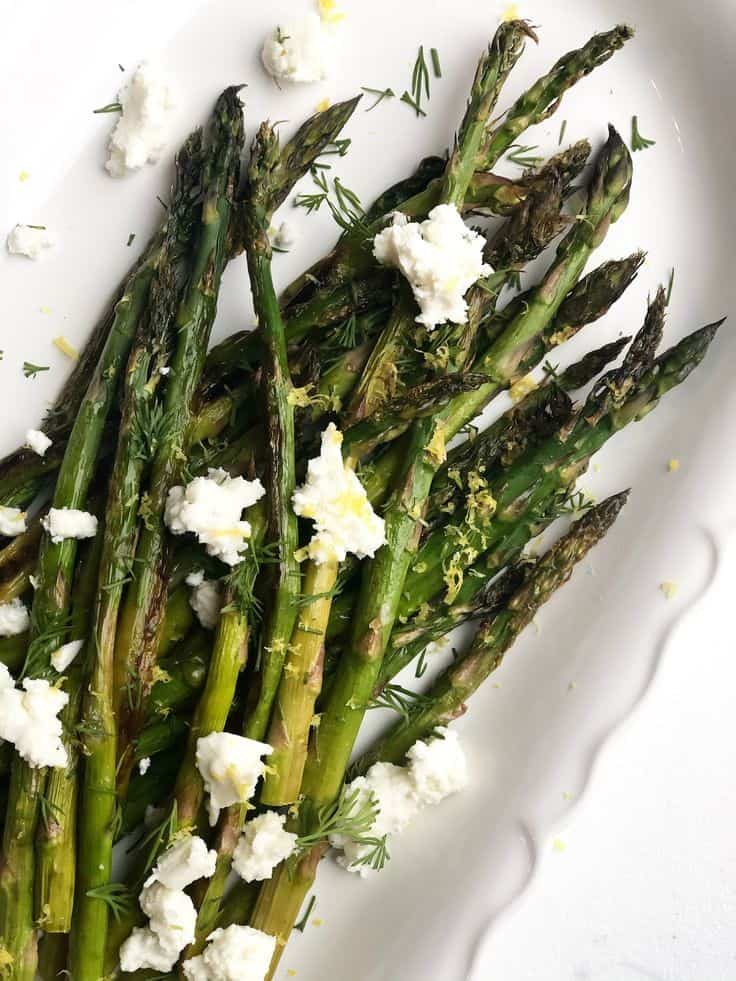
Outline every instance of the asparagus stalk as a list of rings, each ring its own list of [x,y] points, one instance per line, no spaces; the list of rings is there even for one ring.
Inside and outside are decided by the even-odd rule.
[[[476,157],[483,140],[486,126],[505,80],[522,53],[525,39],[531,32],[524,22],[509,22],[501,25],[487,51],[479,62],[465,115],[457,135],[455,147],[446,167],[439,196],[440,202],[461,207],[474,171]],[[370,356],[347,411],[348,422],[356,422],[370,414],[392,392],[392,379],[395,375],[395,365],[408,332],[413,323],[413,301],[408,294],[407,284],[402,283],[401,296],[387,325]]]
[[[429,688],[418,711],[392,728],[356,765],[355,773],[363,772],[378,760],[400,763],[417,740],[427,737],[436,728],[448,724],[466,711],[466,702],[488,676],[499,667],[505,654],[542,606],[558,588],[568,581],[576,564],[602,539],[618,516],[628,496],[627,491],[610,497],[589,511],[572,526],[571,530],[534,565],[530,567],[523,583],[513,594],[504,609],[494,613],[483,621],[468,651],[454,662]]]
[[[78,886],[71,930],[69,969],[81,981],[102,976],[109,909],[105,901],[89,894],[110,882],[113,838],[116,819],[115,783],[117,762],[114,675],[115,636],[123,590],[131,572],[142,480],[149,460],[163,434],[164,419],[156,391],[161,381],[159,370],[168,354],[168,332],[176,309],[177,291],[174,266],[179,248],[191,238],[202,175],[201,132],[194,132],[177,156],[177,185],[173,192],[162,251],[151,290],[150,307],[140,326],[128,360],[117,449],[109,486],[104,539],[89,655],[91,675],[84,699],[82,736],[84,751],[80,799],[80,847],[77,866]]]
[[[117,694],[116,714],[118,722],[118,793],[123,798],[133,763],[132,744],[144,724],[159,644],[166,591],[165,575],[168,547],[162,518],[169,489],[181,479],[193,416],[193,402],[202,372],[207,344],[215,315],[220,280],[225,263],[229,220],[238,179],[243,137],[242,105],[234,88],[229,88],[219,97],[213,116],[211,143],[206,155],[201,223],[190,278],[176,317],[177,340],[164,400],[166,433],[153,458],[147,501],[148,520],[140,531],[133,577],[123,603],[115,648],[115,687]]]
[[[558,108],[565,92],[582,78],[604,63],[634,35],[633,29],[626,25],[620,25],[609,31],[595,35],[581,48],[569,52],[560,58],[548,73],[540,78],[520,96],[506,114],[502,122],[496,129],[489,132],[481,152],[487,167],[492,167],[525,130],[548,119]]]
[[[69,692],[69,700],[61,716],[64,727],[64,740],[68,761],[66,768],[53,769],[49,772],[44,795],[45,805],[38,828],[35,903],[36,916],[46,933],[68,933],[71,925],[75,885],[79,750],[76,728],[87,673],[84,655],[82,651],[68,669],[66,682]],[[74,591],[71,638],[86,641],[93,610],[103,535],[99,534],[85,548],[78,565]]]

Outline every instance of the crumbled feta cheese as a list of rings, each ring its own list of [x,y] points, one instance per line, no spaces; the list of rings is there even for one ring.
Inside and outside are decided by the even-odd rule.
[[[14,681],[7,667],[4,663],[0,662],[0,692],[7,688],[14,688]]]
[[[66,767],[68,755],[62,742],[62,723],[57,717],[68,701],[68,694],[51,686],[47,680],[24,678],[23,690],[13,687],[5,687],[0,690],[0,738],[13,743],[17,752],[31,767]]]
[[[347,786],[348,793],[358,791],[358,798],[353,808],[361,808],[371,796],[377,808],[376,818],[366,836],[378,838],[403,831],[419,811],[419,804],[414,786],[406,768],[383,762],[373,765],[363,777],[358,777]],[[370,874],[371,868],[361,861],[371,848],[342,835],[332,835],[329,843],[344,852],[337,862],[348,870],[358,872],[364,876]]]
[[[189,596],[189,602],[200,623],[205,629],[214,630],[217,626],[223,599],[220,583],[216,580],[206,580],[202,577],[202,581],[197,580],[193,587]],[[191,585],[192,576],[188,576],[186,582]]]
[[[147,63],[142,63],[129,81],[121,90],[118,97],[122,110],[110,139],[108,160],[105,167],[113,177],[120,177],[149,163],[157,163],[168,142],[168,122],[173,103],[170,87],[158,70]]]
[[[87,539],[95,536],[97,532],[98,520],[94,515],[85,511],[63,507],[59,509],[51,508],[47,514],[41,521],[42,527],[50,535],[52,542],[57,544],[67,538],[80,539]]]
[[[260,757],[271,754],[273,748],[268,744],[226,732],[214,732],[197,740],[196,763],[209,797],[208,809],[210,825],[214,827],[221,809],[237,803],[246,803],[252,795],[258,781],[265,771],[265,764]]]
[[[159,370],[159,374],[164,377],[168,376],[171,370],[172,369],[168,366],[162,366]]]
[[[409,282],[421,311],[416,320],[430,330],[446,322],[467,323],[467,304],[464,298],[466,292],[479,278],[491,273],[491,267],[483,262],[484,238],[465,225],[455,205],[438,205],[429,214],[429,218],[420,223],[410,221],[400,213],[395,213],[391,225],[378,233],[374,240],[374,255],[380,263],[398,268]]]
[[[12,507],[0,506],[0,535],[14,537],[21,534],[26,531],[26,513],[18,508]]]
[[[26,632],[29,627],[30,619],[28,610],[20,598],[15,598],[9,602],[0,604],[0,637],[5,637],[14,636]]]
[[[257,502],[266,493],[259,479],[249,481],[240,476],[233,478],[223,469],[209,469],[207,477],[195,477],[188,485],[172,487],[168,494],[165,511],[165,522],[173,534],[195,533],[209,554],[232,566],[241,562],[251,532],[250,522],[241,519],[242,512]]]
[[[7,237],[7,251],[12,254],[23,255],[32,259],[37,259],[40,255],[42,250],[54,246],[54,239],[45,227],[16,224]]]
[[[407,754],[409,775],[419,800],[420,804],[437,804],[448,796],[465,788],[469,781],[466,757],[456,731],[446,728],[438,728],[436,736],[427,741],[417,741]]]
[[[183,970],[187,981],[263,981],[267,974],[276,948],[276,938],[249,926],[232,925],[224,929],[220,928],[210,934],[207,946],[201,955],[184,961]]]
[[[43,457],[52,444],[52,440],[40,430],[30,429],[26,432],[25,443],[34,452],[40,456]]]
[[[202,585],[205,580],[205,574],[203,570],[199,569],[189,573],[184,580],[186,584],[192,587],[196,587]]]
[[[286,816],[270,810],[246,823],[242,834],[233,853],[233,869],[247,882],[262,881],[270,878],[274,868],[292,854],[296,845],[297,835],[284,830]]]
[[[121,971],[125,973],[134,972],[140,970],[152,970],[160,972],[167,972],[172,969],[178,958],[178,952],[171,953],[164,948],[156,934],[149,928],[135,927],[130,935],[121,945],[119,954]]]
[[[385,523],[372,509],[365,490],[354,471],[344,465],[341,451],[342,435],[331,422],[323,433],[320,456],[309,460],[306,482],[293,493],[293,506],[296,514],[315,521],[316,531],[308,546],[309,557],[318,564],[331,560],[341,562],[349,551],[361,558],[374,555],[385,541]]]
[[[468,784],[467,762],[455,731],[440,727],[436,736],[425,742],[420,740],[414,744],[407,755],[408,766],[402,766],[382,762],[374,764],[363,777],[356,778],[346,788],[348,793],[358,791],[358,797],[353,807],[360,810],[371,797],[377,808],[376,818],[365,837],[378,838],[402,832],[418,813],[427,806],[440,803],[447,796],[464,788]],[[364,877],[372,870],[365,860],[372,847],[341,835],[331,835],[330,845],[343,852],[337,862],[349,871],[358,872]]]
[[[330,32],[317,14],[310,11],[302,20],[276,28],[271,36],[265,41],[262,51],[262,62],[267,72],[279,81],[310,83],[325,79],[328,75],[333,52],[333,40]]]
[[[149,927],[157,937],[162,947],[167,953],[178,954],[190,943],[194,940],[197,915],[192,899],[182,890],[168,888],[160,882],[154,882],[143,887],[139,900],[141,909],[145,915],[149,917]]]
[[[269,229],[269,239],[273,248],[283,251],[288,251],[295,245],[296,239],[292,226],[288,222],[284,221],[277,227],[271,226]]]
[[[84,640],[76,640],[64,644],[51,655],[51,664],[57,672],[62,673],[74,660],[84,645]]]
[[[208,850],[206,843],[200,836],[189,835],[177,840],[159,858],[157,864],[145,884],[149,885],[158,881],[169,889],[182,890],[200,878],[210,878],[214,873],[217,854],[214,850]]]
[[[151,757],[144,757],[139,761],[138,766],[139,773],[142,777],[147,773],[150,767],[151,763]]]

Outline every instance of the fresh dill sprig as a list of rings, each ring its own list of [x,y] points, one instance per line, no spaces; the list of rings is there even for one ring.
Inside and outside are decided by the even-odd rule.
[[[638,115],[633,115],[631,125],[631,148],[633,152],[647,149],[656,145],[656,141],[643,137],[638,128]]]
[[[410,95],[408,91],[404,91],[400,100],[401,101],[409,105],[414,109],[417,116],[426,117],[426,113],[420,106],[416,100]]]
[[[395,97],[395,92],[389,87],[383,90],[369,87],[361,87],[361,90],[367,94],[375,96],[375,100],[365,111],[367,112],[373,109],[386,99]]]
[[[38,373],[50,370],[50,366],[44,366],[36,365],[25,360],[23,363],[23,373],[26,378],[34,378]]]
[[[442,78],[442,69],[439,54],[437,49],[433,47],[430,52],[434,76],[437,79]]]
[[[101,900],[107,905],[115,921],[119,922],[122,915],[132,909],[135,898],[129,889],[122,883],[111,882],[91,889],[86,892],[87,897]]]
[[[166,411],[162,403],[152,398],[145,398],[138,403],[133,421],[131,437],[131,455],[145,464],[152,459],[161,445],[166,442],[171,426],[171,414]]]
[[[25,664],[21,676],[35,678],[51,677],[56,674],[50,663],[50,655],[65,642],[72,628],[71,617],[67,617],[60,622],[42,628],[39,616],[31,610],[30,635],[32,639],[28,646]]]
[[[405,90],[401,97],[401,101],[411,106],[417,116],[427,116],[422,106],[422,100],[425,96],[428,101],[430,97],[430,76],[424,53],[424,48],[420,45],[412,73],[411,92]]]
[[[130,247],[135,239],[136,235],[136,233],[130,233],[128,237],[127,243],[127,247]]]
[[[294,202],[297,207],[304,207],[310,213],[317,211],[326,203],[336,223],[345,231],[357,230],[363,227],[365,214],[359,199],[355,193],[348,188],[341,182],[339,176],[333,179],[332,193],[334,193],[334,201],[331,195],[331,190],[326,176],[322,170],[313,167],[311,171],[313,181],[319,189],[316,193],[298,195]]]
[[[155,864],[159,856],[174,839],[178,825],[176,800],[174,801],[168,814],[133,846],[131,848],[141,849],[148,848],[142,874],[142,878],[146,877]]]
[[[341,157],[345,157],[352,142],[350,138],[345,139],[338,139],[329,144],[322,152],[323,155],[338,155]]]
[[[287,861],[292,869],[303,853],[331,836],[339,836],[349,838],[358,845],[366,849],[366,853],[354,864],[380,870],[389,858],[386,843],[386,836],[379,837],[371,834],[379,809],[378,802],[372,793],[367,795],[359,789],[352,789],[346,784],[342,789],[336,801],[318,809],[311,824],[313,830],[298,837],[295,851]]]
[[[255,585],[262,559],[267,553],[267,548],[261,549],[249,545],[243,556],[242,561],[238,563],[226,578],[226,587],[231,598],[229,603],[222,608],[221,612],[237,612],[251,621],[259,620],[263,608],[255,593]]]
[[[409,722],[413,716],[427,704],[427,697],[397,684],[388,684],[383,689],[380,694],[369,702],[368,708],[372,709],[381,708],[390,709],[400,715],[404,721]]]
[[[295,924],[293,929],[301,933],[303,933],[308,922],[310,916],[316,905],[316,897],[312,895],[308,903],[304,914],[297,924]]]
[[[558,146],[562,144],[565,134],[567,126],[567,119],[564,119],[561,124],[558,141]]]
[[[97,109],[93,110],[93,114],[117,113],[122,112],[122,104],[119,102],[114,102],[106,105]]]
[[[507,156],[508,161],[524,168],[536,167],[544,159],[540,156],[534,155],[533,151],[538,149],[537,145],[525,145],[513,144]]]

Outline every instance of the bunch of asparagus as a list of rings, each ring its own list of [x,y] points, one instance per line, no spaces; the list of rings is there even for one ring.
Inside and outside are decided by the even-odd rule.
[[[67,972],[76,981],[98,981],[119,973],[119,947],[139,920],[136,898],[147,873],[170,842],[203,827],[204,785],[196,763],[197,739],[226,729],[273,746],[266,775],[252,800],[225,809],[210,837],[218,856],[215,874],[193,895],[198,911],[196,939],[181,959],[200,954],[215,927],[246,923],[278,939],[271,978],[336,827],[345,817],[345,781],[380,761],[402,763],[413,744],[454,721],[538,610],[614,523],[628,492],[590,507],[575,489],[593,454],[619,430],[643,417],[702,361],[720,324],[705,326],[659,355],[667,298],[659,289],[619,367],[612,367],[630,338],[599,347],[564,371],[551,368],[537,386],[517,385],[559,345],[602,316],[633,281],[645,258],[641,252],[582,273],[610,227],[626,210],[632,178],[632,158],[615,129],[593,159],[583,204],[571,215],[566,204],[592,153],[584,140],[513,182],[492,169],[526,129],[549,118],[569,87],[609,59],[633,34],[619,26],[564,56],[498,118],[498,94],[533,32],[523,21],[502,24],[478,64],[466,110],[448,158],[428,158],[365,211],[351,210],[335,248],[278,297],[273,286],[269,229],[274,213],[340,134],[358,98],[313,115],[283,147],[272,125],[260,125],[242,180],[243,112],[236,88],[221,94],[206,132],[193,132],[176,157],[176,178],[164,223],[128,274],[42,427],[54,444],[43,458],[22,447],[0,461],[0,505],[29,509],[28,530],[0,549],[0,603],[22,597],[32,604],[29,634],[0,640],[0,659],[15,676],[52,680],[70,694],[63,718],[67,768],[33,768],[5,745],[0,747],[3,835],[0,869],[0,968],[21,981]],[[468,321],[430,332],[417,327],[415,301],[400,275],[374,261],[371,242],[395,210],[420,219],[439,203],[500,220],[483,256],[494,270],[468,292]],[[305,533],[292,507],[293,492],[329,421],[344,433],[343,454],[385,520],[386,542],[373,559],[299,563]],[[168,533],[163,517],[168,492],[211,467],[264,480],[267,496],[246,513],[253,530],[243,561],[232,569]],[[224,889],[247,809],[281,810],[298,839],[298,853],[264,881]],[[244,250],[259,327],[233,335],[208,351],[223,268]],[[394,678],[413,664],[420,679],[429,646],[472,621],[472,639],[429,687],[396,685]],[[194,621],[184,579],[201,568],[222,581],[224,600],[214,636]],[[91,542],[53,541],[40,524],[49,506],[93,511],[101,525]],[[398,720],[362,758],[350,761],[365,714],[375,704],[396,708]],[[526,394],[482,433],[467,427],[497,394],[510,388]],[[558,518],[582,512],[558,543],[534,560],[525,547]],[[83,654],[61,678],[50,657],[68,636],[86,638]],[[537,283],[519,294],[518,274],[557,240],[546,270]],[[126,834],[134,844],[125,882],[112,879],[113,847]],[[150,829],[148,808],[163,808],[163,821]]]

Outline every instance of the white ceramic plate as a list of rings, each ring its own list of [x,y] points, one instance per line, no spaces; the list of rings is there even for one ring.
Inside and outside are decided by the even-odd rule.
[[[529,880],[538,848],[569,806],[559,788],[579,798],[600,745],[646,691],[670,626],[708,583],[713,559],[706,532],[718,543],[729,507],[734,465],[724,450],[734,438],[732,373],[736,342],[727,326],[704,367],[650,417],[608,446],[584,486],[599,496],[630,485],[635,491],[614,532],[539,617],[539,633],[528,631],[492,684],[475,698],[469,715],[460,722],[475,777],[472,788],[425,817],[394,845],[390,866],[367,884],[324,863],[318,887],[320,925],[296,937],[283,961],[282,976],[295,969],[302,981],[333,978],[459,981],[469,975],[477,943],[490,923]],[[0,293],[3,305],[0,381],[5,409],[1,451],[10,449],[39,417],[69,367],[50,341],[60,333],[79,346],[132,257],[125,243],[133,231],[141,243],[158,220],[155,198],[170,181],[169,161],[117,183],[101,170],[111,118],[90,112],[113,98],[125,69],[148,56],[163,62],[179,92],[175,138],[203,119],[217,92],[226,84],[244,81],[249,133],[263,117],[299,122],[322,98],[343,99],[363,85],[404,89],[419,42],[440,49],[445,77],[434,85],[428,119],[418,120],[398,100],[351,120],[352,149],[338,171],[365,201],[411,169],[420,156],[446,147],[461,113],[477,56],[491,34],[504,5],[474,0],[349,2],[339,69],[332,82],[279,92],[260,72],[256,53],[268,28],[309,6],[306,0],[249,5],[233,0],[190,2],[125,0],[103,14],[90,0],[64,6],[38,2],[8,10],[0,45],[2,230],[18,221],[47,224],[59,242],[38,264],[0,255]],[[657,147],[635,155],[636,174],[631,206],[600,251],[600,260],[644,247],[650,256],[640,278],[607,318],[565,350],[565,358],[641,324],[647,294],[676,268],[666,343],[733,309],[734,153],[732,51],[736,18],[730,1],[710,2],[707,16],[686,0],[588,0],[528,0],[519,10],[541,28],[539,49],[529,49],[507,88],[504,104],[564,51],[622,20],[638,28],[637,39],[571,93],[554,119],[528,136],[546,152],[555,151],[561,120],[568,119],[566,138],[603,140],[609,119],[628,137],[633,113]],[[300,232],[295,254],[277,257],[278,280],[283,285],[327,248],[335,233],[327,216],[288,212]],[[239,261],[226,274],[216,332],[218,336],[251,322],[246,269]],[[33,381],[22,377],[23,359],[52,367]],[[667,604],[657,589],[662,580],[678,580],[679,594]],[[682,461],[677,475],[666,472],[670,456]],[[489,975],[480,963],[475,981]]]

